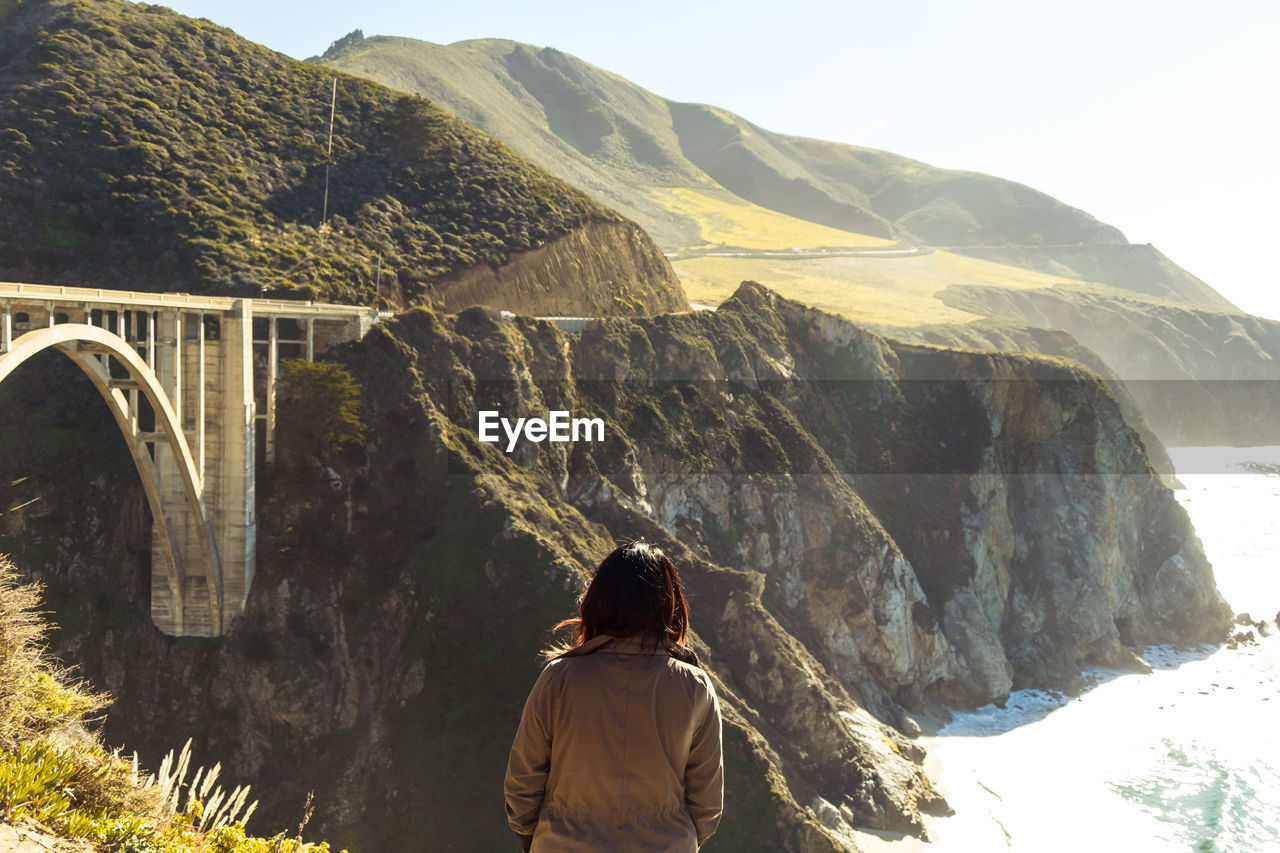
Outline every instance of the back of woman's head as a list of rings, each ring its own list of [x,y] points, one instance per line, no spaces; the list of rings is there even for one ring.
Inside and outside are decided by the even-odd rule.
[[[602,634],[618,637],[644,636],[669,649],[681,648],[685,644],[689,618],[688,607],[676,566],[660,548],[643,542],[634,542],[615,548],[598,566],[580,602],[578,618],[566,620],[556,627],[576,627],[573,646],[578,646]]]

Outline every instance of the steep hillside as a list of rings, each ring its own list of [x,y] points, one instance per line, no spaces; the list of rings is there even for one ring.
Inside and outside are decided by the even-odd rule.
[[[1124,244],[1090,246],[1019,246],[963,247],[956,249],[961,253],[1021,268],[1076,278],[1084,282],[1104,283],[1117,288],[1216,311],[1238,314],[1240,310],[1202,281],[1176,265],[1150,244]]]
[[[727,709],[728,806],[724,827],[707,851],[842,851],[849,825],[923,833],[920,811],[943,809],[921,769],[913,713],[1001,700],[1018,686],[1076,687],[1087,664],[1139,665],[1129,647],[1221,637],[1230,619],[1186,516],[1160,481],[1105,383],[1070,361],[901,345],[748,284],[716,312],[599,321],[571,337],[547,323],[473,308],[455,316],[412,310],[338,354],[361,386],[369,439],[337,456],[287,458],[260,483],[259,570],[245,616],[224,640],[169,640],[146,625],[147,535],[145,505],[122,452],[94,439],[93,407],[48,411],[37,405],[49,380],[27,365],[0,388],[6,504],[0,547],[46,580],[62,628],[56,648],[118,698],[107,728],[110,739],[152,751],[182,730],[201,730],[205,748],[266,791],[265,816],[294,816],[308,787],[317,789],[316,829],[356,851],[511,849],[493,792],[548,626],[570,611],[582,574],[617,538],[644,535],[671,549],[687,578],[699,651],[716,677]],[[503,447],[477,440],[478,410],[528,417],[560,409],[604,421],[604,441]],[[50,477],[24,440],[60,441],[67,475]]]
[[[1009,263],[1080,279],[1151,292],[1214,309],[1232,311],[1232,305],[1197,279],[1143,248],[1130,246],[1118,230],[1027,186],[983,174],[941,169],[887,152],[770,132],[718,107],[668,101],[602,69],[555,50],[500,40],[475,40],[444,46],[408,39],[379,36],[366,39],[351,34],[314,61],[429,98],[486,130],[554,173],[636,220],[670,253],[709,243],[729,199],[845,232],[844,246],[866,246],[868,237],[945,247],[1018,247],[1003,257]],[[676,204],[670,188],[682,188],[705,200],[701,205]],[[1041,247],[1073,247],[1073,251],[1055,251],[1051,267],[1035,255]],[[823,240],[796,235],[787,247],[817,248]],[[738,240],[723,245],[753,249],[752,243]],[[756,238],[769,236],[767,223]],[[743,212],[743,225],[756,218]]]
[[[668,250],[701,242],[696,221],[672,213],[650,192],[654,187],[687,186],[717,189],[715,183],[681,155],[664,100],[564,54],[501,40],[479,40],[444,46],[407,39],[378,37],[356,42],[324,58],[325,65],[381,82],[395,89],[420,94],[488,132],[557,175],[633,219]]]
[[[567,299],[599,313],[671,311],[685,304],[676,277],[655,247],[612,212],[472,127],[424,100],[287,58],[210,23],[183,18],[161,7],[104,0],[8,0],[0,32],[0,278],[133,289],[281,295],[369,303],[380,297],[391,305],[427,304],[464,308],[445,280],[468,269],[488,269],[499,282],[531,277],[528,252],[577,242],[602,257],[621,256],[616,271],[595,263],[549,287],[550,274],[541,274],[541,291],[514,284],[493,294],[495,307],[538,312]],[[331,142],[328,133],[335,79],[338,87]],[[503,277],[509,264],[522,272]]]
[[[1069,285],[1014,291],[976,285],[952,285],[938,295],[955,309],[980,310],[1031,326],[1064,330],[1099,356],[1137,402],[1149,427],[1168,445],[1266,445],[1280,443],[1280,323],[1246,315],[1219,312],[1097,286]],[[894,331],[897,336],[991,348],[1007,348],[1007,340],[982,340],[982,334],[966,334],[962,327]]]

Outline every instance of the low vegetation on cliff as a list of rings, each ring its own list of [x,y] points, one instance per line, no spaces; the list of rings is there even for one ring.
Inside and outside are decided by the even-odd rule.
[[[465,122],[420,98],[282,56],[209,22],[182,17],[160,6],[104,0],[5,0],[0,12],[0,278],[69,285],[299,297],[371,304],[379,293],[394,305],[431,302],[434,282],[446,274],[478,266],[499,268],[521,253],[550,243],[591,223],[618,223],[623,219]],[[646,283],[652,288],[679,287],[671,281]]]
[[[302,457],[317,456],[332,453],[364,436],[366,429],[359,416],[360,389],[348,371],[333,362],[286,359],[281,363],[277,424],[281,443],[286,450]]]
[[[247,804],[248,787],[238,787],[228,793],[218,783],[220,767],[197,769],[188,781],[190,743],[175,762],[172,752],[155,776],[141,778],[137,765],[106,749],[85,726],[86,718],[104,709],[110,699],[75,681],[48,658],[41,641],[46,626],[37,610],[40,588],[22,582],[7,558],[0,555],[0,821],[91,843],[94,849],[131,853],[325,853],[328,844],[310,845],[282,833],[268,840],[246,834],[244,824],[256,804]]]

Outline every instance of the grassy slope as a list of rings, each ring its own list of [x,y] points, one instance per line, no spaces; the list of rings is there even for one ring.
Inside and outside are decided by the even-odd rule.
[[[686,187],[667,187],[652,190],[653,196],[666,208],[675,213],[686,216],[698,223],[700,240],[707,246],[720,246],[761,250],[782,250],[796,248],[874,248],[892,246],[893,241],[834,228],[776,212],[745,201],[739,197],[721,190],[709,190]]]
[[[947,252],[938,251],[923,255],[905,257],[775,258],[735,258],[707,257],[678,260],[674,264],[691,302],[718,304],[735,292],[737,281],[756,280],[786,297],[865,323],[897,327],[945,323],[965,323],[982,316],[980,304],[955,305],[940,298],[943,289],[956,284],[983,284],[1018,290],[1074,284],[1071,280]]]
[[[205,21],[186,19],[162,8],[105,0],[34,0],[7,8],[0,37],[0,276],[60,283],[257,294],[264,289],[350,301],[372,301],[379,254],[384,284],[397,284],[409,300],[427,301],[434,276],[486,262],[499,263],[512,252],[541,245],[589,221],[618,221],[614,214],[464,122],[427,103],[376,84],[289,59]],[[324,195],[330,97],[335,76],[338,80],[327,228],[319,228]]]
[[[443,46],[402,38],[374,37],[348,46],[321,60],[326,64],[424,95],[485,128],[514,147],[591,192],[605,191],[626,203],[638,188],[719,186],[763,207],[848,231],[875,236],[914,235],[929,242],[984,243],[993,241],[1017,243],[1123,241],[1119,233],[1088,216],[1029,188],[989,176],[940,170],[890,153],[770,133],[723,109],[667,101],[613,74],[550,48],[539,49],[509,41],[479,40]],[[679,248],[661,225],[637,217],[668,249]]]
[[[654,186],[700,186],[711,190],[717,185],[682,158],[662,99],[605,72],[555,52],[540,52],[507,40],[475,40],[444,46],[404,38],[374,37],[351,46],[327,63],[332,67],[375,80],[398,89],[420,94],[480,127],[564,179],[640,223],[665,248],[697,242],[699,229],[691,219],[671,212],[648,196]],[[618,124],[614,132],[601,139],[600,130]],[[606,122],[592,122],[599,114],[606,117]]]
[[[1200,308],[1231,313],[1241,313],[1236,306],[1201,280],[1179,267],[1150,244],[1134,245],[995,248],[976,248],[960,249],[963,253],[995,262],[1051,273],[1061,273],[1090,282],[1101,282],[1123,289],[1171,301],[1187,303]]]

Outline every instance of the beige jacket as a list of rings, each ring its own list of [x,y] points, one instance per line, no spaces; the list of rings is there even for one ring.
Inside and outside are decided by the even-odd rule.
[[[505,783],[506,813],[511,827],[519,836],[533,834],[532,851],[539,853],[692,853],[714,833],[722,814],[723,782],[720,708],[709,675],[699,667],[679,660],[636,637],[623,639],[601,636],[548,663],[529,695],[510,754]]]

